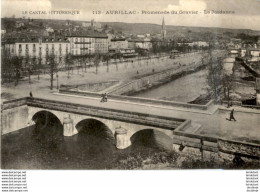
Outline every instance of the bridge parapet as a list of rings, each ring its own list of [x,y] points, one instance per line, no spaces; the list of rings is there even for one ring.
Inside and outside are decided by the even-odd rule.
[[[5,110],[21,106],[26,105],[27,105],[28,98],[26,97],[22,98],[21,98],[8,101],[4,101],[1,107],[2,110]]]
[[[204,105],[187,103],[182,102],[170,101],[154,99],[150,99],[138,97],[132,97],[120,95],[109,94],[109,98],[117,100],[125,101],[129,102],[133,102],[145,104],[159,105],[175,107],[188,108],[206,111],[207,110],[212,106],[214,105],[214,100],[210,100],[207,104]],[[92,92],[80,91],[71,90],[65,86],[63,86],[63,87],[59,89],[59,92],[63,94],[76,95],[90,97],[96,97],[100,98],[101,94]]]

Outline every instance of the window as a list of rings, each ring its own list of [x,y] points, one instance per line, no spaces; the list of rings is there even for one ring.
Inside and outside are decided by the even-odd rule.
[[[22,45],[20,43],[19,45],[19,49],[22,49]]]
[[[26,44],[26,48],[28,51],[28,44]]]

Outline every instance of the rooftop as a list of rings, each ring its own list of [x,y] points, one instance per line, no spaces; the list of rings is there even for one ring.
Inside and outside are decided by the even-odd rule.
[[[69,35],[66,36],[69,37],[86,37],[101,38],[108,38],[108,36],[106,34],[97,32],[95,31],[89,30],[87,31],[79,31],[73,32]]]
[[[127,39],[123,38],[113,38],[115,39],[111,39],[111,41],[125,41]]]
[[[5,40],[6,43],[34,43],[32,42],[38,43],[40,39],[41,39],[43,43],[46,42],[68,42],[68,39],[65,37],[56,37],[58,36],[52,37],[47,36],[49,37],[44,36],[42,37],[37,34],[23,34],[23,33],[16,36],[8,37]]]

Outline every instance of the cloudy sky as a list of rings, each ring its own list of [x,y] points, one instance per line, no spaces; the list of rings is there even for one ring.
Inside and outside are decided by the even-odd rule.
[[[97,21],[117,22],[140,23],[150,23],[161,24],[162,18],[164,15],[166,25],[189,26],[218,27],[251,29],[260,30],[260,0],[2,0],[1,7],[2,17],[9,17],[13,15],[17,17],[21,17],[23,16],[33,18],[58,19],[85,20],[95,19]],[[181,11],[198,11],[198,14],[194,15],[190,14],[186,15],[178,14],[142,14],[142,11],[171,11],[173,10],[178,12]],[[56,15],[48,14],[49,11],[71,11],[75,10],[80,12],[80,14],[74,15],[68,15],[64,14]],[[204,9],[209,11],[213,10],[234,11],[234,14],[204,14]],[[106,11],[135,11],[138,13],[131,15],[106,14]],[[29,11],[45,11],[48,13],[43,15],[33,14],[28,14]],[[101,11],[101,14],[93,14],[93,11]],[[24,14],[26,10],[28,13]]]

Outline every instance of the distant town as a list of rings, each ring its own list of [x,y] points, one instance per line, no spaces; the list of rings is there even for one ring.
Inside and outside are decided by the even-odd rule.
[[[252,30],[242,30],[240,34],[238,30],[229,30],[217,29],[214,31],[204,29],[204,32],[198,32],[196,27],[194,31],[190,28],[179,30],[172,30],[172,25],[168,30],[163,17],[162,22],[161,29],[156,28],[156,30],[150,29],[154,33],[149,33],[148,29],[146,33],[138,33],[138,29],[133,33],[125,31],[123,26],[116,26],[100,23],[94,20],[80,22],[67,20],[63,21],[36,20],[28,18],[4,18],[2,21],[1,35],[2,39],[2,48],[12,56],[35,58],[42,58],[42,63],[46,63],[45,59],[48,55],[53,54],[59,57],[64,57],[69,55],[74,56],[88,56],[97,54],[102,55],[106,54],[112,57],[118,56],[121,57],[135,57],[139,55],[155,54],[161,52],[168,52],[173,51],[184,52],[193,50],[204,49],[211,47],[223,49],[230,47],[232,54],[239,53],[243,56],[247,53],[247,56],[252,56],[251,60],[259,60],[259,53],[260,41],[259,36],[249,34]]]

